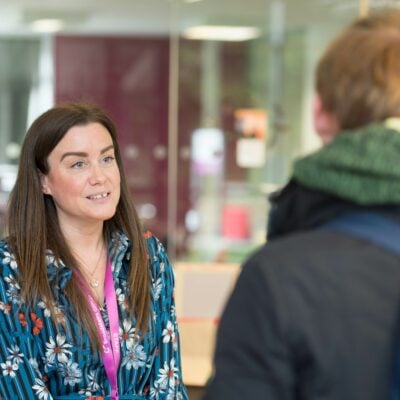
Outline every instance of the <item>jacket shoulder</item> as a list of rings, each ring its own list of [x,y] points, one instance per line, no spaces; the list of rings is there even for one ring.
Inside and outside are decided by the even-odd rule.
[[[266,274],[274,273],[286,275],[291,274],[300,274],[305,270],[311,271],[316,270],[320,271],[329,270],[346,270],[350,271],[358,265],[363,264],[367,267],[382,264],[398,264],[398,256],[388,251],[366,239],[359,238],[337,231],[325,229],[316,229],[311,231],[295,233],[269,241],[250,256],[244,264],[244,268],[258,268]]]

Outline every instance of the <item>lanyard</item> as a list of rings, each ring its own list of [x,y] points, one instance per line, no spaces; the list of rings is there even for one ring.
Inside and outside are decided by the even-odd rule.
[[[107,261],[105,279],[105,297],[110,328],[110,336],[109,336],[106,328],[99,308],[86,284],[83,287],[97,327],[101,340],[103,349],[102,356],[105,370],[111,386],[111,400],[118,400],[118,388],[117,373],[120,361],[119,319],[118,314],[118,309],[115,289],[113,279],[110,260],[108,258]]]

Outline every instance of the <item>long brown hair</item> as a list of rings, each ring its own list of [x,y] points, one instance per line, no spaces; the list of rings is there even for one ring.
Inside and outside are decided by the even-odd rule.
[[[121,194],[115,215],[104,223],[104,237],[108,240],[115,231],[123,231],[132,243],[128,280],[128,309],[131,315],[136,315],[138,329],[143,333],[146,333],[150,309],[150,281],[145,241],[140,222],[129,192],[123,167],[114,124],[104,111],[93,105],[73,103],[54,107],[37,118],[30,127],[23,142],[18,173],[16,183],[10,197],[7,223],[10,242],[19,267],[19,279],[22,290],[22,297],[32,306],[40,299],[45,299],[52,312],[53,321],[57,322],[54,307],[54,297],[48,279],[46,259],[46,249],[52,250],[56,256],[72,269],[79,270],[79,264],[72,254],[60,229],[56,209],[52,197],[43,194],[40,179],[40,173],[46,175],[49,171],[48,156],[71,127],[97,122],[104,126],[110,134],[114,146],[116,161],[119,168],[121,180]],[[77,315],[78,319],[88,332],[91,344],[101,350],[99,337],[89,307],[75,275],[66,287],[65,292]]]

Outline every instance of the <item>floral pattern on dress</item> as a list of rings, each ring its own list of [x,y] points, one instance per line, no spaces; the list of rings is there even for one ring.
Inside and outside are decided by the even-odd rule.
[[[32,310],[21,300],[21,288],[18,279],[18,266],[11,249],[6,240],[1,240],[0,245],[0,397],[4,399],[28,399],[51,400],[61,398],[71,400],[110,399],[110,386],[104,369],[101,353],[92,350],[87,333],[77,323],[74,312],[63,290],[72,277],[72,271],[53,255],[51,251],[47,251],[48,276],[55,298],[53,308],[49,307],[46,299],[40,299]],[[128,296],[127,273],[131,256],[131,244],[124,234],[115,232],[109,246],[119,313],[119,331],[121,346],[121,361],[118,372],[119,394],[124,399],[187,400],[187,393],[182,381],[178,331],[173,294],[174,284],[173,272],[162,244],[148,231],[146,235],[151,283],[151,314],[148,331],[143,338],[136,328],[136,321],[128,316],[126,300]],[[109,326],[107,311],[105,306],[101,311],[107,330]],[[57,321],[64,322],[56,326],[50,312],[56,312]]]

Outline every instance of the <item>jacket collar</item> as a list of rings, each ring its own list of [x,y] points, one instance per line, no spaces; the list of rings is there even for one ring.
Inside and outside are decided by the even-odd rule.
[[[345,212],[359,210],[391,213],[396,219],[400,216],[400,118],[391,118],[383,122],[369,125],[354,130],[340,133],[333,141],[316,152],[299,160],[295,163],[292,179],[282,190],[273,194],[270,198],[271,207],[268,223],[268,239],[273,239],[297,231],[313,229],[335,218]]]
[[[350,131],[344,131],[338,134],[330,144],[324,146],[318,151],[297,161],[294,166],[293,178],[305,187],[321,191],[362,206],[393,205],[400,205],[400,121],[396,118],[390,118],[383,122],[367,125]]]

